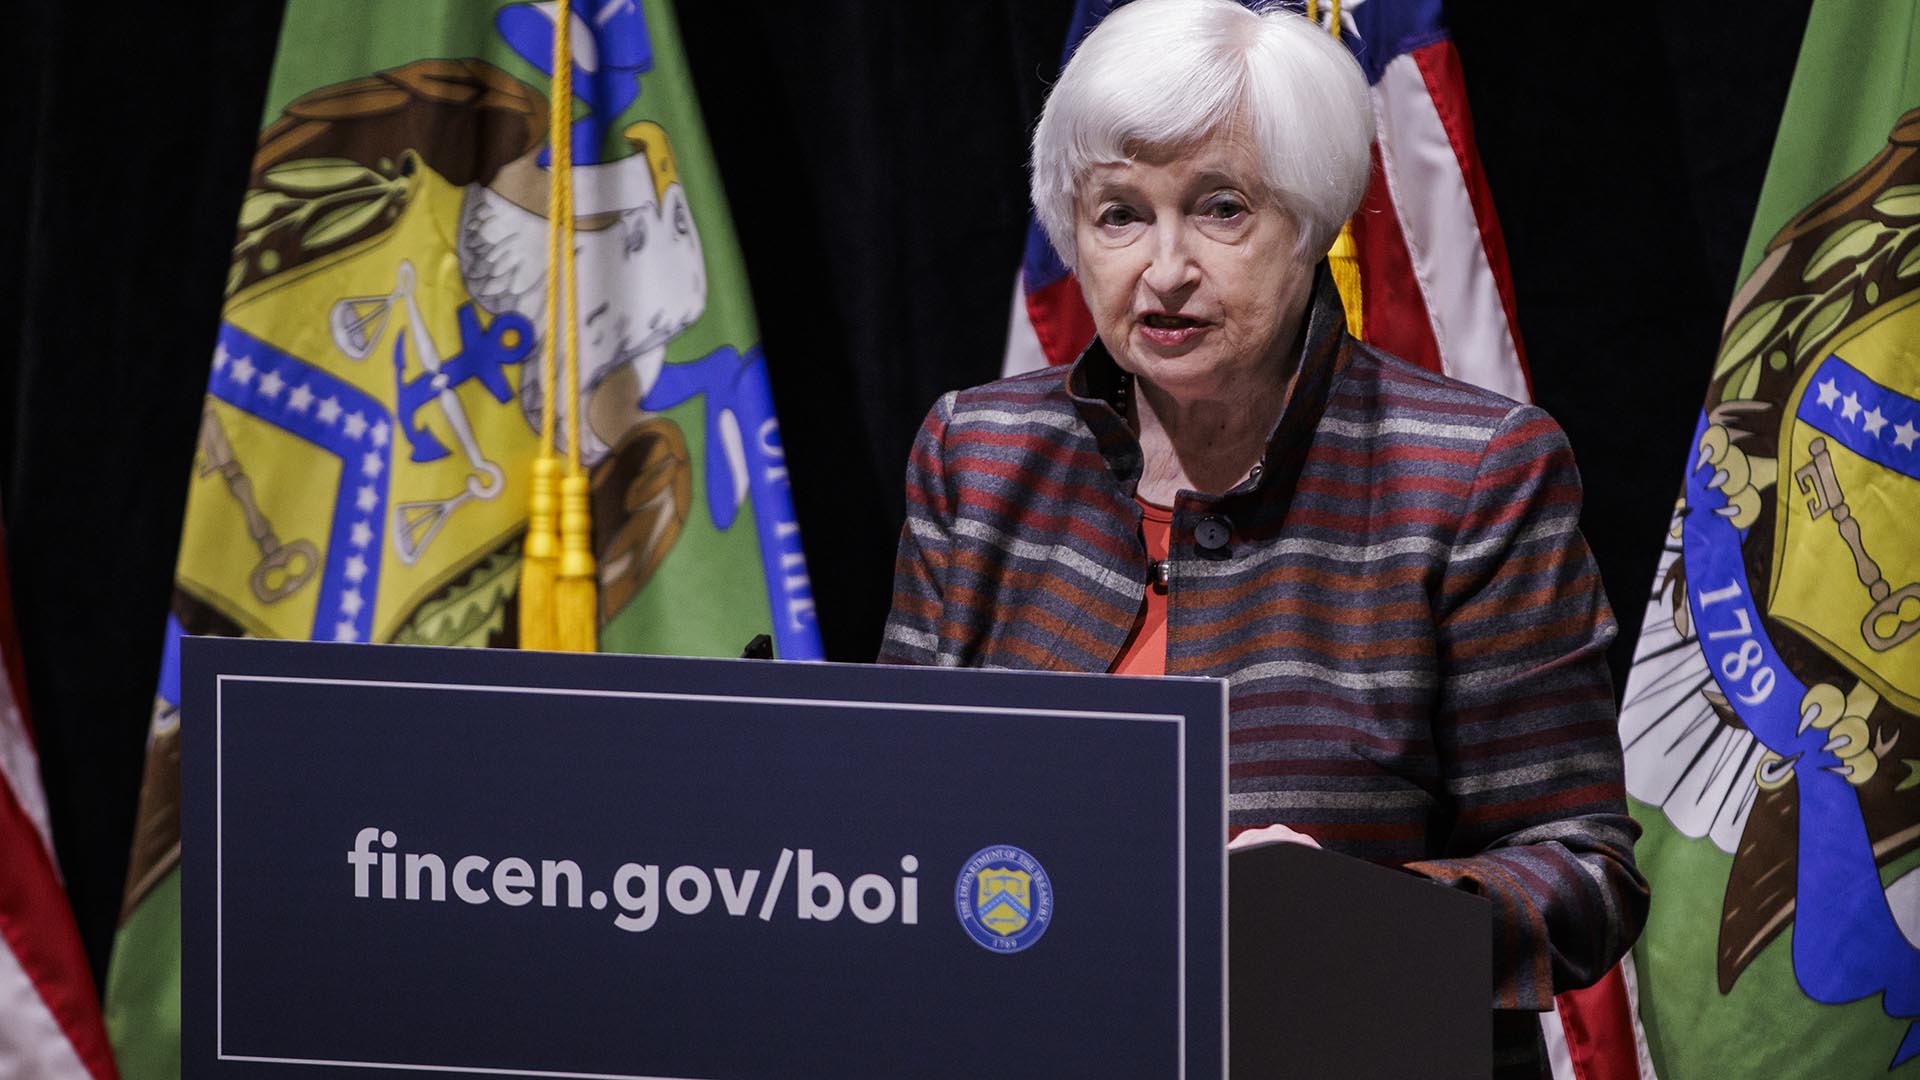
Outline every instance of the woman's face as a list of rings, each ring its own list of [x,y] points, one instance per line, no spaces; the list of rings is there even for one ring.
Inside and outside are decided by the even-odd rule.
[[[1080,186],[1075,209],[1076,270],[1100,337],[1121,367],[1180,400],[1204,400],[1232,393],[1266,365],[1283,372],[1279,354],[1292,346],[1311,286],[1312,265],[1296,253],[1297,226],[1266,189],[1252,146],[1242,137],[1219,134],[1190,147],[1147,149],[1127,163],[1094,166]]]

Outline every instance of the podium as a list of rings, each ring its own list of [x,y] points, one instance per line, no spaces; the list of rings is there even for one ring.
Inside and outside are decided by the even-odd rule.
[[[1484,1080],[1491,1071],[1491,906],[1486,900],[1401,872],[1296,844],[1277,843],[1236,851],[1230,856],[1230,1019],[1232,1068],[1238,1076],[1400,1080],[1414,1075],[1427,1080]]]
[[[592,1080],[759,1080],[840,1077],[1135,1077],[1464,1075],[1488,1054],[1486,904],[1415,878],[1307,849],[1249,851],[1226,857],[1226,684],[1210,680],[503,652],[194,638],[183,644],[182,1076],[189,1080],[240,1077],[566,1076]],[[1391,1070],[1370,1071],[1384,1049],[1400,1054]]]

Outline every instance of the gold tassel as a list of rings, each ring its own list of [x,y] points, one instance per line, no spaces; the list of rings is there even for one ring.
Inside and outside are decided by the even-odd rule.
[[[577,471],[561,478],[560,553],[557,577],[554,584],[554,609],[557,640],[555,647],[561,651],[590,652],[597,650],[597,602],[594,558],[591,552],[588,492],[588,476]]]
[[[1357,243],[1354,239],[1351,220],[1343,224],[1339,234],[1328,253],[1328,262],[1333,281],[1342,300],[1348,332],[1352,337],[1363,340],[1363,310],[1361,273]],[[1337,40],[1341,39],[1342,31],[1340,0],[1331,0],[1328,24],[1329,33]],[[1308,0],[1308,17],[1319,23],[1319,6],[1315,0]]]
[[[1356,339],[1363,339],[1363,315],[1361,277],[1357,247],[1350,222],[1343,225],[1340,233],[1328,253],[1328,261],[1334,282],[1341,297],[1349,334]]]
[[[1329,27],[1333,36],[1337,38],[1341,37],[1340,6],[1340,0],[1331,0],[1330,7],[1330,20]],[[1319,3],[1315,0],[1306,0],[1306,17],[1317,25],[1320,21]]]
[[[559,459],[549,454],[534,459],[529,497],[529,518],[520,571],[519,596],[519,648],[550,650],[556,648],[555,581],[559,560],[559,539],[556,524],[556,484],[559,468]]]
[[[520,648],[594,652],[597,634],[597,610],[585,472],[580,468],[577,332],[571,156],[572,90],[571,3],[561,0],[555,5],[550,120],[546,332],[543,351],[540,451],[533,463],[528,524],[520,575]],[[556,414],[561,393],[568,404],[568,467],[564,478],[556,448]],[[565,364],[564,386],[557,386],[556,369]]]
[[[554,100],[556,104],[553,116],[553,224],[563,297],[559,331],[564,334],[564,346],[559,353],[563,367],[563,400],[567,402],[567,468],[560,480],[559,533],[559,559],[554,587],[555,647],[564,652],[596,652],[598,615],[595,563],[592,550],[588,477],[582,465],[580,423],[583,409],[578,368],[578,325],[571,148],[572,98],[570,35],[556,30],[554,68]],[[559,0],[555,10],[556,27],[570,26],[571,14],[569,0]]]

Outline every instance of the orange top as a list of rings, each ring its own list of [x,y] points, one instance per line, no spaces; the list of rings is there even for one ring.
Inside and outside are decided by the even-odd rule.
[[[1168,593],[1166,580],[1155,574],[1147,587],[1143,608],[1124,650],[1113,669],[1113,673],[1127,675],[1162,676],[1166,674]],[[1170,558],[1172,510],[1138,500],[1143,512],[1142,531],[1149,560],[1162,563]]]

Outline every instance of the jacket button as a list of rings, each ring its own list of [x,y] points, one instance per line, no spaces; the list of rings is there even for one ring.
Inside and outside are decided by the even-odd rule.
[[[1231,539],[1231,523],[1226,517],[1219,515],[1208,515],[1198,522],[1195,529],[1195,541],[1201,549],[1215,551],[1225,548]]]

